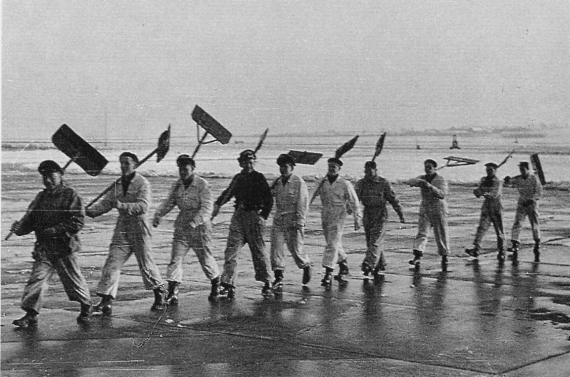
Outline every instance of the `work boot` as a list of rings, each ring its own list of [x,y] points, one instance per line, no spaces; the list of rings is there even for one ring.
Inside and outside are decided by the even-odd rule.
[[[81,324],[87,324],[90,322],[90,318],[93,310],[91,305],[89,304],[81,304],[81,309],[78,317],[77,318],[77,322]]]
[[[465,249],[465,253],[469,255],[474,258],[478,258],[479,250],[480,250],[479,246],[475,245],[474,246],[474,247],[469,249]]]
[[[153,290],[155,299],[153,305],[152,305],[150,310],[153,311],[158,311],[165,310],[168,305],[166,301],[167,293],[163,285],[161,285]]]
[[[381,276],[379,275],[383,275],[386,268],[386,263],[381,261],[373,271],[372,273],[375,279],[377,279]]]
[[[448,263],[448,257],[445,255],[443,255],[441,261],[441,267],[443,272],[445,272],[447,271]]]
[[[409,259],[409,264],[414,266],[417,270],[420,266],[420,261],[422,254],[423,253],[419,250],[415,249],[413,251],[414,258],[410,260]]]
[[[498,261],[502,263],[503,262],[505,261],[505,254],[503,249],[499,249],[498,252],[497,257]]]
[[[25,315],[25,316],[19,319],[14,320],[13,323],[16,326],[23,328],[28,328],[37,325],[39,312],[38,314],[35,310],[28,310]]]
[[[270,282],[268,281],[266,281],[264,286],[262,289],[261,293],[263,296],[267,296],[271,295],[272,291],[272,287]]]
[[[361,268],[362,271],[365,278],[367,278],[372,271],[372,268],[367,264],[363,264]]]
[[[283,280],[284,276],[283,274],[283,270],[275,270],[274,273],[275,279],[272,284],[272,289],[276,290],[284,288],[283,287]]]
[[[232,285],[225,283],[222,282],[221,284],[220,282],[221,288],[219,291],[219,296],[223,296],[229,298],[227,299],[231,299],[235,297],[235,287],[232,286]]]
[[[211,292],[208,298],[211,301],[215,300],[219,295],[220,285],[220,278],[219,276],[217,277],[212,279],[211,282]]]
[[[311,279],[312,273],[312,269],[311,265],[308,265],[303,268],[303,273],[302,284],[305,285],[309,283]]]
[[[343,276],[347,275],[349,274],[349,270],[346,259],[343,261],[338,263],[339,267],[339,273],[333,278],[336,280],[342,280]]]
[[[512,253],[509,257],[513,262],[517,262],[518,259],[519,243],[518,241],[512,240],[511,242],[512,244],[513,245],[506,250]]]
[[[173,306],[178,305],[179,300],[178,297],[179,291],[179,287],[180,283],[175,281],[168,281],[168,293],[166,297],[166,303],[167,305],[171,305]]]
[[[102,299],[99,304],[93,307],[93,312],[100,313],[105,316],[111,316],[112,314],[112,305],[111,307],[112,296],[108,295],[99,295],[103,298]]]
[[[536,240],[535,243],[534,250],[533,248],[534,257],[534,261],[535,263],[539,263],[540,261],[540,240]]]
[[[333,269],[327,268],[325,270],[325,274],[322,280],[321,281],[321,285],[327,287],[325,286],[329,286],[332,284],[332,280],[331,276],[333,271]]]

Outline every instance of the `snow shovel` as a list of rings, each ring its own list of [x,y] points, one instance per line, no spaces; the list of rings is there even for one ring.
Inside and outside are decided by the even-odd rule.
[[[86,173],[92,176],[98,176],[108,162],[106,158],[65,124],[63,124],[54,134],[52,137],[52,141],[54,145],[71,159],[68,163],[64,165],[62,169],[65,170],[73,162],[80,166]]]
[[[294,150],[290,150],[287,154],[292,157],[295,162],[295,163],[302,164],[313,165],[322,157],[322,153],[318,153],[303,151],[304,152]]]
[[[103,156],[94,148],[77,134],[67,125],[63,124],[52,136],[52,142],[58,149],[71,158],[62,168],[63,172],[73,162],[80,166],[86,173],[92,176],[98,176],[109,161]],[[27,209],[25,214],[20,221],[20,223],[26,220],[34,210],[38,203],[39,196],[37,196]],[[4,240],[8,240],[12,236],[13,232],[11,230]]]
[[[435,170],[439,170],[444,168],[447,167],[456,167],[460,166],[473,165],[479,162],[479,160],[477,160],[466,158],[460,157],[450,156],[443,159],[447,160],[447,161],[446,165],[440,167],[435,169]]]
[[[197,105],[196,105],[192,113],[192,118],[197,124],[197,131],[198,143],[191,157],[194,158],[200,148],[204,144],[208,144],[217,141],[225,145],[230,141],[232,134],[210,115]],[[204,141],[209,134],[213,136],[215,140]],[[206,131],[202,137],[200,137],[200,126]]]
[[[163,159],[167,153],[169,149],[170,143],[170,123],[168,129],[161,134],[158,141],[158,147],[154,150],[137,164],[137,168],[141,166],[145,162],[155,154],[157,155],[157,163]],[[118,178],[114,183],[109,186],[95,198],[86,206],[86,209],[93,205],[97,201],[102,197],[116,185],[120,182],[121,178]]]

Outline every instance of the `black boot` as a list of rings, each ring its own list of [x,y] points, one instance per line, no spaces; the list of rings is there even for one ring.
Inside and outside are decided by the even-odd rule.
[[[332,276],[333,269],[327,268],[325,268],[325,274],[321,282],[321,285],[324,286],[330,286],[332,283],[332,279],[331,274]]]
[[[333,278],[336,280],[342,280],[344,276],[349,274],[349,270],[346,259],[343,261],[338,263],[339,267],[339,273]]]
[[[81,307],[80,313],[77,318],[77,322],[79,323],[86,324],[88,323],[92,313],[92,306],[89,304],[83,304],[82,302]]]
[[[270,282],[268,281],[266,281],[263,288],[261,292],[263,296],[268,296],[270,295],[272,291],[272,287]]]
[[[208,298],[208,299],[212,301],[217,299],[219,295],[220,285],[220,278],[219,276],[214,278],[211,281],[211,292]]]
[[[178,305],[179,299],[178,301],[179,287],[180,283],[175,281],[168,281],[168,294],[166,298],[166,304],[169,305],[174,305],[172,306]]]
[[[276,290],[284,288],[283,287],[283,280],[284,276],[283,274],[283,270],[276,270],[275,269],[274,274],[275,279],[272,284],[272,289]]]
[[[219,291],[219,296],[223,296],[228,298],[229,299],[233,299],[235,296],[235,287],[229,284],[221,282],[220,284],[221,288]]]
[[[410,260],[409,259],[409,264],[413,266],[417,269],[419,268],[420,264],[420,260],[422,256],[422,252],[420,250],[414,249],[413,252],[414,258]]]
[[[443,272],[446,272],[448,267],[448,257],[445,255],[443,255],[441,261],[441,267]]]
[[[303,273],[302,284],[305,285],[309,283],[310,282],[312,273],[312,269],[311,265],[310,265],[303,267]]]
[[[105,316],[111,316],[112,314],[112,307],[111,302],[113,298],[109,295],[99,295],[103,298],[102,299],[99,304],[93,307],[93,312],[100,313],[101,313]]]
[[[503,249],[501,247],[498,251],[497,258],[500,263],[501,263],[505,261],[505,254]]]
[[[28,310],[25,316],[19,319],[14,320],[13,323],[16,326],[23,328],[28,328],[37,325],[39,312],[38,314],[35,310]]]
[[[540,240],[535,240],[535,245],[533,250],[534,256],[534,262],[536,263],[540,262]]]
[[[513,262],[517,262],[518,260],[519,242],[514,240],[511,241],[512,244],[513,245],[506,250],[512,253],[509,257]]]
[[[168,305],[166,301],[167,293],[163,285],[161,285],[153,290],[155,299],[153,305],[152,305],[150,310],[153,311],[160,311],[165,309]]]
[[[465,249],[465,253],[469,255],[474,258],[478,258],[479,251],[480,249],[478,245],[474,245],[474,247],[469,249]]]

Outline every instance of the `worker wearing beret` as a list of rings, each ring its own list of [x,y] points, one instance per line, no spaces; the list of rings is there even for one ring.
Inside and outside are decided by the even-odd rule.
[[[86,281],[81,272],[77,258],[77,254],[81,249],[78,234],[84,225],[85,210],[82,200],[73,188],[66,185],[62,180],[63,170],[57,163],[51,160],[45,160],[39,166],[38,171],[42,176],[45,189],[38,194],[30,206],[26,215],[22,221],[16,221],[12,226],[12,231],[20,237],[35,231],[36,241],[32,256],[34,260],[31,273],[25,288],[20,307],[27,313],[24,317],[13,321],[14,325],[21,327],[29,327],[37,324],[45,293],[48,289],[50,277],[56,272],[62,283],[69,300],[79,302],[81,306],[81,311],[77,320],[81,323],[87,323],[91,312],[90,292]]]

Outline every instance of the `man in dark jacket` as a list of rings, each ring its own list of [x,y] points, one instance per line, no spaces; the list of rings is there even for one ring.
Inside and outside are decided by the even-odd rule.
[[[21,303],[21,307],[27,314],[23,317],[12,322],[15,326],[28,327],[37,323],[44,295],[48,287],[50,277],[56,272],[62,283],[70,301],[78,301],[81,305],[81,311],[77,320],[81,323],[87,323],[91,312],[90,294],[87,283],[81,272],[77,259],[76,253],[80,251],[80,243],[78,235],[84,224],[85,210],[81,199],[74,189],[67,186],[62,180],[63,170],[56,162],[47,159],[39,165],[38,169],[43,178],[46,189],[40,192],[30,206],[27,214],[22,221],[16,221],[12,226],[12,230],[16,235],[20,236],[35,232],[36,236],[36,242],[32,256],[34,260],[30,277],[25,288]]]
[[[251,250],[255,273],[255,279],[265,283],[261,294],[266,295],[271,293],[269,256],[265,249],[264,237],[266,229],[266,221],[271,211],[273,204],[273,200],[270,188],[265,177],[262,173],[255,171],[253,166],[256,157],[253,151],[248,149],[241,152],[238,161],[242,171],[235,176],[230,185],[215,202],[212,218],[217,215],[221,206],[235,196],[235,211],[231,220],[225,255],[225,261],[221,281],[222,290],[220,294],[232,298],[235,292],[237,273],[237,258],[239,250],[247,243]]]
[[[377,164],[373,161],[367,161],[365,164],[365,177],[356,183],[355,190],[359,199],[364,206],[363,217],[363,226],[365,231],[367,247],[366,255],[362,265],[362,271],[366,277],[371,273],[376,277],[385,270],[386,262],[383,251],[383,243],[385,235],[385,230],[384,225],[388,217],[386,202],[390,203],[398,215],[401,223],[405,221],[401,206],[390,184],[390,182],[377,174]]]

